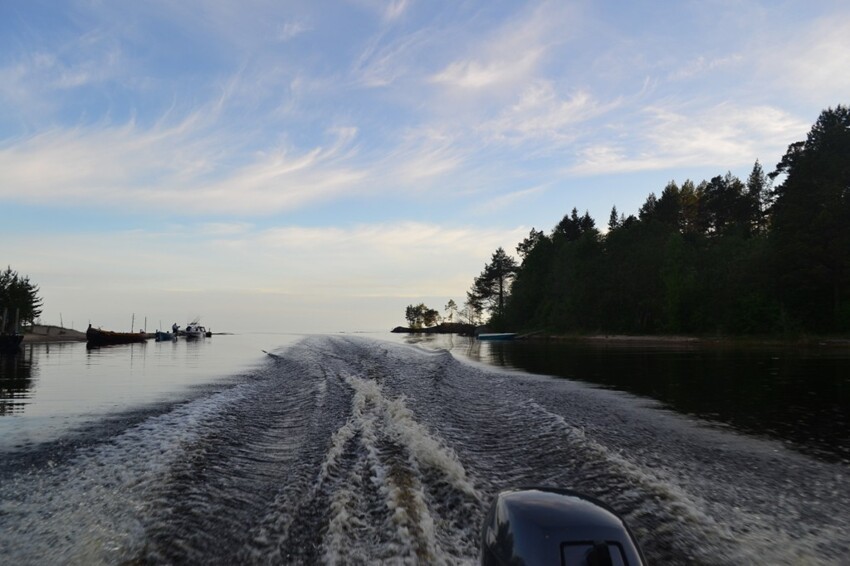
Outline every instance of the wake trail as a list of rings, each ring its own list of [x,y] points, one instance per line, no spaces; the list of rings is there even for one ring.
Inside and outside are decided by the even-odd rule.
[[[175,406],[54,462],[41,458],[28,468],[16,467],[0,487],[0,558],[4,563],[164,563],[187,562],[262,564],[283,563],[369,564],[374,562],[448,564],[477,562],[479,529],[492,496],[502,489],[535,484],[575,489],[604,500],[625,516],[651,562],[670,564],[699,563],[839,564],[850,550],[850,504],[844,468],[785,451],[781,446],[707,427],[694,420],[664,412],[646,400],[558,379],[492,370],[459,362],[449,354],[357,337],[313,336],[269,355],[268,365],[226,388]]]

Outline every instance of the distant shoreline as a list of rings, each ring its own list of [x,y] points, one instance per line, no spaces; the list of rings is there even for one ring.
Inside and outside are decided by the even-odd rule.
[[[538,332],[517,335],[517,340],[526,341],[580,342],[603,345],[662,347],[713,347],[753,346],[758,347],[827,347],[850,348],[850,337],[803,336],[795,338],[788,338],[765,336],[725,336],[709,337],[682,335],[633,335],[611,334],[575,335]],[[56,326],[42,325],[35,325],[32,331],[24,334],[23,344],[75,342],[86,342],[85,332]],[[417,329],[397,327],[390,332],[397,333],[421,333],[425,334],[450,333],[472,335],[475,331],[471,325],[443,324],[436,327]]]
[[[708,337],[681,335],[595,335],[579,336],[557,335],[538,335],[528,337],[532,340],[577,341],[599,343],[607,343],[621,345],[672,346],[743,346],[766,347],[792,346],[797,347],[850,347],[850,337],[841,337],[805,336],[790,338],[786,338],[770,336],[724,336]]]
[[[526,333],[517,333],[516,341],[543,342],[571,342],[601,345],[663,347],[819,347],[850,348],[850,337],[820,336],[779,337],[775,336],[714,336],[668,335],[583,334],[560,334],[538,331]],[[391,333],[432,334],[455,333],[471,336],[474,334],[474,327],[465,328],[465,332],[457,332],[440,325],[434,327],[415,329],[397,326]]]
[[[33,325],[32,329],[24,333],[24,338],[22,344],[62,343],[65,342],[86,342],[87,340],[85,332],[72,329],[49,325]],[[228,335],[233,334],[228,332],[216,332],[211,335]],[[153,341],[155,333],[147,333],[147,337]]]

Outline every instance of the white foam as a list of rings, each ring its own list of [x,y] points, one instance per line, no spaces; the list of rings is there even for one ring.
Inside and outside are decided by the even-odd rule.
[[[651,470],[636,464],[621,453],[613,451],[592,439],[582,430],[567,423],[563,416],[550,411],[534,401],[527,401],[524,408],[531,415],[533,411],[542,414],[564,434],[573,448],[580,447],[580,457],[590,464],[597,460],[601,466],[625,477],[630,490],[621,492],[621,497],[628,498],[630,491],[642,503],[630,513],[634,516],[663,513],[676,519],[679,524],[668,521],[648,535],[661,535],[666,530],[676,530],[681,536],[681,528],[686,525],[688,530],[699,534],[689,550],[696,561],[712,563],[750,563],[795,564],[813,563],[813,557],[818,555],[818,548],[829,543],[830,538],[840,533],[819,533],[813,537],[799,533],[789,533],[781,529],[767,516],[746,511],[741,508],[723,507],[721,516],[717,516],[717,506],[687,492],[670,476],[657,469]],[[742,533],[741,526],[747,527]]]
[[[197,439],[204,420],[242,397],[242,388],[236,387],[214,395],[179,406],[172,412],[151,418],[129,429],[107,444],[99,445],[80,454],[69,463],[44,468],[8,478],[0,486],[0,511],[4,515],[3,554],[9,562],[30,563],[42,562],[48,555],[51,562],[91,564],[114,563],[133,558],[145,544],[141,518],[149,504],[148,494],[161,480],[171,463],[183,453],[183,448]]]
[[[481,497],[466,477],[465,470],[453,452],[444,446],[419,423],[405,405],[403,397],[388,399],[378,383],[348,374],[343,379],[354,391],[349,419],[334,435],[319,477],[320,482],[327,481],[346,445],[357,437],[369,472],[369,480],[382,496],[386,510],[386,523],[380,527],[386,533],[391,533],[390,540],[385,540],[380,548],[374,548],[365,555],[411,563],[445,564],[457,562],[460,558],[456,553],[447,553],[438,541],[437,520],[427,502],[426,488],[422,483],[420,466],[425,466],[438,472],[449,485],[477,499]],[[363,479],[352,470],[345,485],[338,485],[331,502],[332,513],[324,546],[324,557],[328,563],[340,563],[352,559],[351,536],[367,526],[359,517],[363,515],[366,503],[361,496]],[[389,455],[382,452],[382,446],[388,443],[403,448],[403,453]],[[359,554],[363,555],[363,542],[361,538]]]

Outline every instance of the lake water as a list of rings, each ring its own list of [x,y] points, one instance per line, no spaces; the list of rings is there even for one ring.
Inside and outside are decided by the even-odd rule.
[[[262,351],[280,347],[297,339],[297,335],[275,334],[218,335],[210,339],[168,342],[153,342],[88,349],[85,343],[27,344],[18,355],[0,357],[0,450],[27,449],[38,443],[57,439],[91,422],[160,403],[168,403],[201,394],[200,389],[224,382],[236,375],[257,367],[269,358]]]
[[[643,344],[639,343],[531,341],[482,342],[450,336],[413,335],[400,340],[436,348],[445,348],[460,356],[483,363],[534,373],[569,378],[658,400],[674,411],[695,416],[751,434],[778,439],[794,449],[821,457],[850,463],[850,347],[818,346],[801,347],[676,344]]]
[[[848,388],[850,356],[839,350],[768,350],[671,349],[532,343],[481,343],[453,336],[423,337],[384,334],[313,336],[275,335],[216,336],[201,342],[153,343],[87,350],[84,344],[31,345],[15,358],[0,357],[0,563],[373,563],[381,560],[412,563],[473,563],[477,560],[478,529],[490,498],[502,488],[543,484],[572,488],[599,497],[624,514],[652,563],[845,563],[850,549],[850,490],[848,486]]]

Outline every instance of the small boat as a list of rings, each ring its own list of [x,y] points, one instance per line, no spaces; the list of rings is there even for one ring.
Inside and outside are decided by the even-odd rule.
[[[87,344],[95,346],[134,343],[143,343],[147,341],[148,335],[143,332],[136,333],[130,332],[129,333],[104,330],[93,328],[90,323],[86,333]]]
[[[513,340],[518,335],[515,333],[483,333],[477,335],[477,339],[483,341],[500,341]]]
[[[7,353],[13,353],[17,352],[24,337],[22,334],[2,334],[0,337],[0,352]]]
[[[155,334],[155,342],[172,341],[175,339],[175,335],[171,332],[157,330]]]
[[[206,337],[210,335],[204,326],[200,325],[198,321],[193,321],[187,325],[185,330],[183,331],[186,338],[189,339],[197,339]]]

